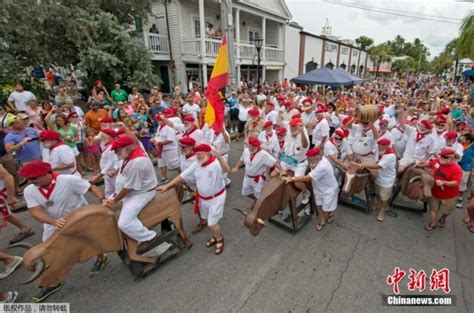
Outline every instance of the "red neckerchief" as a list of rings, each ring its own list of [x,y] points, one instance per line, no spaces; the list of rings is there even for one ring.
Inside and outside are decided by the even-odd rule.
[[[201,165],[201,167],[205,167],[210,164],[216,159],[215,157],[211,155],[209,159]]]
[[[52,180],[50,184],[47,189],[42,187],[38,187],[38,190],[43,196],[46,200],[49,200],[52,193],[53,192],[56,185],[56,180],[59,175],[59,174],[53,172],[51,175],[52,175]]]
[[[273,134],[273,133],[270,135],[268,135],[265,131],[265,137],[267,141],[267,142],[272,138]]]
[[[380,161],[383,156],[384,155],[393,154],[396,152],[391,148],[387,149],[381,156],[379,153],[379,159]]]
[[[255,157],[257,153],[261,151],[261,147],[258,147],[254,153],[250,153],[250,161],[254,161],[253,160]]]
[[[285,141],[286,140],[283,140],[278,142],[280,147],[280,149],[284,149],[283,148]]]
[[[195,125],[194,125],[192,129],[190,131],[186,131],[183,136],[188,137],[195,131],[199,128]]]
[[[339,147],[335,142],[334,139],[331,137],[329,140],[336,148],[339,152],[340,151],[342,147],[342,143]]]
[[[64,142],[63,141],[59,141],[48,149],[50,149],[50,151],[51,151],[57,147],[62,146],[60,145],[64,145]]]
[[[427,134],[424,134],[417,132],[416,138],[416,142],[418,142],[422,140],[426,135]]]
[[[141,157],[146,157],[146,154],[140,146],[136,146],[126,160],[124,160],[120,170],[120,173],[122,173],[125,167],[128,163],[131,160]]]
[[[261,119],[259,116],[253,123],[252,126],[253,124],[253,128],[257,128],[256,127],[258,123]]]
[[[384,131],[379,133],[379,137],[382,137],[387,131],[386,130]]]
[[[161,131],[166,125],[167,124],[161,123],[159,127],[159,131]]]
[[[396,126],[396,128],[401,132],[399,133],[404,133],[404,131],[402,127],[400,126]]]
[[[185,158],[188,159],[194,156],[195,154],[196,153],[192,152],[187,155],[185,155]]]

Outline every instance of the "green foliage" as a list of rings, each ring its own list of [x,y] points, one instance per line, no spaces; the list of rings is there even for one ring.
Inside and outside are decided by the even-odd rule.
[[[39,102],[55,97],[54,96],[51,90],[47,88],[44,82],[39,81],[35,79],[30,79],[26,78],[16,79],[12,77],[0,77],[0,103],[6,103],[9,96],[15,89],[15,85],[18,81],[22,82],[26,90],[30,91],[35,94]]]
[[[387,43],[383,43],[375,46],[372,46],[369,50],[369,57],[370,59],[373,63],[376,68],[376,75],[377,77],[378,73],[380,67],[382,63],[391,61],[391,51],[390,47]]]
[[[75,67],[86,72],[85,84],[100,78],[109,86],[117,81],[127,84],[136,84],[145,89],[158,84],[160,79],[153,73],[149,52],[143,41],[137,37],[131,26],[136,16],[144,18],[151,8],[151,0],[119,0],[115,1],[97,0],[4,0],[0,9],[0,75],[4,77],[12,77],[24,72],[26,68],[52,64],[67,68]]]
[[[393,61],[391,70],[394,73],[402,74],[407,73],[412,73],[416,72],[417,68],[417,64],[414,58],[407,56],[409,57],[407,57],[403,59],[398,59]]]
[[[451,67],[453,63],[453,59],[450,55],[445,52],[442,52],[442,53],[433,59],[429,67],[431,72],[435,74],[440,75]]]
[[[366,49],[372,46],[374,42],[375,41],[371,38],[366,36],[361,36],[356,39],[355,38],[355,42],[363,49]]]
[[[456,47],[456,53],[459,58],[467,58],[474,59],[474,14],[471,13],[467,16],[464,19],[460,29],[460,35],[457,40]]]

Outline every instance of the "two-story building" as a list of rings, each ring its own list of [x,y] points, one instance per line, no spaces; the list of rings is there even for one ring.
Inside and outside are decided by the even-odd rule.
[[[226,29],[222,22],[222,14],[227,12],[227,16],[231,19],[233,37],[232,41],[235,61],[235,81],[255,79],[257,75],[257,53],[254,42],[254,37],[263,37],[263,43],[261,51],[261,74],[262,80],[274,81],[283,79],[283,72],[285,64],[284,52],[285,40],[285,27],[291,16],[284,0],[231,0],[231,8],[222,9],[223,3],[219,0],[155,0],[152,6],[152,13],[143,28],[143,35],[146,43],[151,53],[155,71],[161,78],[163,82],[161,89],[167,93],[176,84],[180,84],[183,90],[187,91],[191,82],[199,82],[206,86],[212,70],[220,44],[220,38]]]

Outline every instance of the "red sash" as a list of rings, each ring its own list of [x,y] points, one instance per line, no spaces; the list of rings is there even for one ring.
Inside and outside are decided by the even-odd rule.
[[[38,190],[43,196],[46,200],[49,200],[52,193],[53,192],[56,185],[56,180],[59,175],[58,173],[54,173],[53,171],[52,176],[52,180],[50,184],[47,189],[42,187],[38,187]]]
[[[120,170],[120,173],[122,173],[124,169],[130,160],[141,157],[145,157],[147,156],[146,154],[140,146],[136,146],[132,152],[129,156],[123,163]]]
[[[10,213],[6,199],[7,199],[7,193],[6,195],[7,190],[8,189],[4,188],[0,190],[0,215],[2,219],[0,223],[0,229],[1,229],[7,226],[9,221]]]
[[[253,122],[252,126],[253,124],[253,128],[257,128],[255,127],[259,124],[257,123],[262,119],[259,117]]]

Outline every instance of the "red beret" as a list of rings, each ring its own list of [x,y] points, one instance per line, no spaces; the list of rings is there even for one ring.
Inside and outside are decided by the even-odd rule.
[[[184,137],[180,139],[179,138],[179,142],[181,145],[188,146],[193,146],[197,143],[196,142],[192,137],[186,136],[188,137]]]
[[[441,156],[453,155],[455,154],[455,150],[451,149],[442,149],[439,154]]]
[[[299,118],[294,118],[296,119],[292,119],[289,123],[289,126],[294,127],[294,126],[298,126],[301,122],[302,124],[302,120]]]
[[[116,133],[117,136],[121,135],[126,133],[126,130],[123,128],[121,128],[117,130]]]
[[[448,108],[443,108],[439,110],[439,113],[445,115],[445,114],[449,114],[450,113],[450,109]]]
[[[254,136],[250,136],[248,139],[248,143],[253,146],[255,147],[259,147],[261,143],[260,142],[258,138]]]
[[[47,174],[52,171],[52,167],[49,163],[37,160],[29,162],[23,166],[19,169],[19,175],[28,179],[30,179],[46,175]]]
[[[295,119],[296,118],[301,119],[301,114],[300,113],[296,113],[292,115],[291,118],[291,119]]]
[[[99,121],[99,123],[113,123],[114,121],[112,117],[103,117],[105,118],[100,118]]]
[[[386,119],[384,118],[380,120],[379,123],[379,124],[383,124],[381,123],[386,124],[387,124],[390,122]]]
[[[444,135],[445,138],[449,140],[456,139],[458,135],[457,133],[453,131],[448,131],[450,132],[446,132]]]
[[[162,113],[163,114],[167,117],[171,117],[175,115],[175,111],[173,109],[169,108],[165,109]]]
[[[320,155],[321,152],[319,148],[317,147],[315,147],[311,149],[306,152],[306,156],[309,157],[316,156]]]
[[[183,119],[183,121],[188,122],[194,122],[195,120],[193,116],[191,115],[186,115]]]
[[[277,135],[285,134],[287,131],[287,129],[283,127],[279,127],[276,132]]]
[[[339,137],[343,138],[347,137],[345,132],[341,129],[338,129],[334,131],[334,134],[338,135]]]
[[[62,135],[58,132],[53,130],[45,130],[40,133],[40,140],[59,140],[61,136]]]
[[[127,135],[119,138],[114,141],[111,148],[113,151],[133,144],[134,142],[133,138]]]
[[[302,104],[308,103],[312,104],[312,100],[309,98],[305,98],[302,102]]]
[[[391,142],[389,139],[385,138],[382,138],[378,140],[377,143],[378,145],[383,146],[388,146],[392,143]]]
[[[101,129],[101,132],[109,136],[114,138],[117,137],[117,132],[115,130],[106,128],[105,129]]]
[[[435,123],[438,124],[446,124],[447,121],[446,120],[441,114],[440,116],[438,116]]]
[[[197,145],[194,149],[195,152],[211,152],[211,147],[209,145],[205,144],[199,144],[201,145]]]
[[[353,118],[349,116],[347,116],[343,118],[341,122],[342,124],[343,125],[349,124],[347,123]]]
[[[258,116],[260,114],[259,110],[255,109],[252,109],[248,111],[248,114],[251,116]]]
[[[326,110],[322,107],[318,107],[318,109],[314,112],[318,114],[320,113],[324,113],[328,111]]]
[[[431,129],[432,129],[432,125],[431,121],[427,120],[422,120],[420,123],[426,127],[426,128]]]
[[[281,100],[282,101],[286,100],[286,97],[283,95],[281,95],[277,97],[277,100]]]
[[[75,112],[71,112],[68,114],[68,118],[76,117],[79,115]]]
[[[274,126],[273,125],[272,121],[266,121],[264,125],[264,128],[270,127]]]

